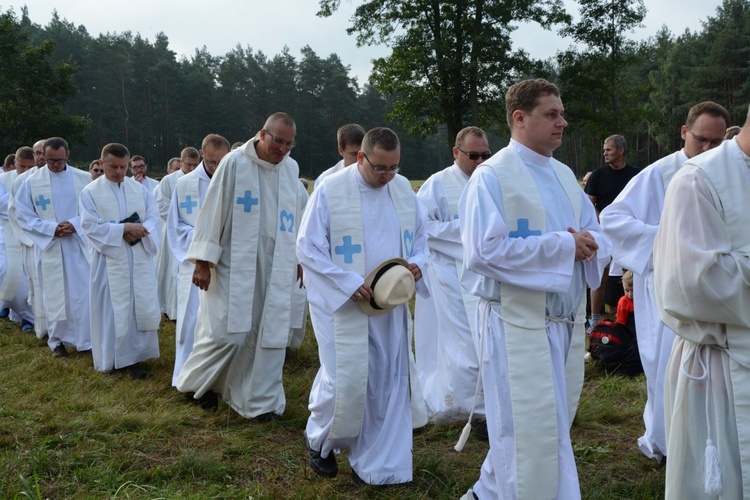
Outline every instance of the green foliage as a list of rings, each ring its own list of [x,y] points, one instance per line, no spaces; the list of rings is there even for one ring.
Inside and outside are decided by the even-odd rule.
[[[56,44],[48,39],[37,44],[32,43],[29,30],[20,23],[11,10],[0,14],[0,60],[3,64],[0,73],[0,145],[1,151],[13,152],[21,145],[30,145],[40,139],[53,135],[65,135],[72,141],[80,140],[88,122],[82,117],[66,113],[61,105],[74,97],[77,91],[74,82],[75,66],[67,62],[50,63],[50,59]]]
[[[440,124],[445,125],[449,144],[460,129],[469,124],[491,127],[496,125],[494,108],[498,106],[504,89],[513,81],[514,76],[527,70],[531,64],[525,52],[512,49],[510,35],[514,29],[513,22],[535,22],[545,27],[570,20],[560,0],[523,0],[512,2],[493,0],[463,0],[451,2],[436,2],[428,0],[368,0],[357,7],[348,32],[357,34],[357,45],[384,43],[391,47],[392,54],[375,60],[371,81],[378,90],[395,98],[389,117],[403,125],[409,134],[423,137],[434,132]],[[339,7],[338,0],[321,0],[319,15],[329,16]]]

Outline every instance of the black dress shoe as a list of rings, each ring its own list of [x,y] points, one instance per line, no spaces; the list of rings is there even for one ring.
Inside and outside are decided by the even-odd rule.
[[[54,348],[53,352],[54,356],[59,357],[67,357],[69,354],[67,350],[64,345],[61,343]]]
[[[145,370],[140,363],[136,363],[128,367],[131,378],[136,379],[145,379],[148,375],[148,371]]]
[[[333,478],[338,474],[338,467],[334,452],[330,451],[327,457],[323,458],[319,452],[312,449],[308,447],[310,459],[310,465],[313,471],[318,475],[322,477]]]
[[[5,308],[1,310],[0,311],[0,319],[3,319],[8,318],[10,311],[10,309],[9,308]]]
[[[218,393],[213,391],[209,390],[196,400],[200,407],[206,410],[217,410],[219,402]]]

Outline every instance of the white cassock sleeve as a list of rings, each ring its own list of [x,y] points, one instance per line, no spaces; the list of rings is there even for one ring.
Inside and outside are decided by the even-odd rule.
[[[166,222],[170,206],[170,202],[172,199],[172,191],[174,191],[174,182],[170,179],[166,179],[170,176],[165,176],[162,180],[156,187],[154,190],[154,197],[159,210],[160,217]]]
[[[417,194],[426,215],[426,230],[430,251],[443,254],[454,260],[463,260],[463,246],[461,240],[460,225],[458,219],[451,219],[448,201],[442,184],[432,179],[427,180],[422,186]]]
[[[28,182],[24,181],[17,190],[16,195],[16,213],[18,225],[39,248],[46,250],[53,242],[55,237],[54,234],[58,223],[56,222],[42,220],[33,208],[33,203],[30,186]]]
[[[488,186],[497,186],[498,181],[493,172],[485,170],[475,172],[463,194],[459,206],[465,264],[471,271],[499,282],[508,282],[520,287],[541,291],[559,293],[567,292],[572,278],[575,261],[575,242],[573,236],[566,231],[551,231],[541,235],[524,238],[509,238],[499,189],[489,189]]]
[[[7,220],[8,218],[8,204],[10,196],[10,193],[8,193],[2,183],[0,183],[0,219]]]
[[[654,261],[655,285],[662,321],[674,331],[679,332],[679,322],[691,323],[695,321],[709,323],[732,324],[750,328],[750,248],[731,251],[730,237],[724,222],[713,202],[705,172],[687,164],[672,180],[667,191],[664,208],[654,248]]]
[[[640,276],[646,276],[652,266],[653,244],[658,229],[664,195],[663,179],[660,171],[655,168],[647,168],[632,179],[612,203],[600,213],[601,228],[612,243],[612,256],[618,264]]]
[[[161,239],[162,222],[157,205],[152,194],[146,186],[144,186],[144,199],[146,211],[145,217],[140,221],[149,233],[142,241],[145,249],[150,255],[156,255]]]

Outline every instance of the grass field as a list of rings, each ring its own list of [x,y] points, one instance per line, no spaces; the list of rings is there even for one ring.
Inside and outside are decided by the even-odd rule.
[[[146,363],[151,375],[145,380],[131,380],[127,375],[95,373],[89,355],[72,353],[68,358],[54,358],[45,343],[3,319],[0,326],[0,498],[381,498],[428,499],[458,498],[476,479],[488,445],[472,436],[461,454],[452,450],[463,424],[431,425],[414,433],[414,481],[407,485],[384,488],[353,485],[345,457],[338,457],[342,472],[333,480],[320,479],[309,469],[302,434],[308,413],[306,407],[309,390],[318,366],[316,344],[309,330],[303,346],[286,361],[284,380],[287,397],[287,408],[282,420],[267,425],[243,419],[222,403],[216,412],[206,412],[170,387],[174,347],[174,324],[164,321],[160,333],[161,358]],[[607,375],[594,366],[587,366],[584,394],[572,432],[583,496],[588,499],[636,498],[647,499],[663,497],[664,469],[637,452],[636,440],[642,431],[641,413],[645,398],[645,383],[642,377],[631,379]]]

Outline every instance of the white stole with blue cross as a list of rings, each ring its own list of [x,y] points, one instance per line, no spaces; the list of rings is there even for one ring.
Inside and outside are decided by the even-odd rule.
[[[546,292],[527,289],[503,282],[500,289],[515,437],[518,498],[555,498],[558,490],[558,434],[569,429],[558,429],[556,415],[556,403],[550,349],[546,331]],[[500,151],[492,167],[498,178],[509,237],[539,236],[547,231],[546,218],[542,196],[532,176],[517,153],[509,146]],[[567,166],[551,158],[550,164],[571,202],[576,223],[580,224],[581,204],[580,187]],[[573,343],[579,335],[583,342],[583,333],[574,330],[568,357],[571,367],[566,366],[566,380],[570,374],[575,378],[567,383],[577,387],[582,380],[583,352],[578,356]],[[568,405],[578,406],[575,391],[568,387]],[[580,365],[580,377],[574,367]]]
[[[0,300],[9,301],[13,300],[17,292],[22,280],[23,259],[21,253],[21,246],[19,241],[16,237],[9,218],[3,219],[3,226],[5,241],[6,260],[7,260],[6,270],[0,290]],[[12,187],[13,182],[18,176],[17,171],[13,170],[0,175],[0,179],[8,197],[11,197]]]
[[[297,263],[295,251],[297,230],[300,224],[302,200],[299,195],[298,165],[287,156],[278,166],[278,185],[276,211],[276,235],[271,272],[259,327],[260,343],[263,348],[286,349],[289,336],[291,320],[291,287],[295,285]],[[264,210],[273,209],[272,205],[259,199],[259,166],[254,164],[245,170],[246,162],[235,162],[236,171],[232,209],[231,260],[247,266],[240,272],[230,272],[229,284],[228,333],[250,332],[253,321],[251,310],[256,290],[255,270],[260,234],[260,223]],[[274,166],[257,157],[252,139],[242,147],[242,153],[254,163]],[[229,164],[223,165],[219,168],[228,168]]]
[[[41,269],[46,315],[48,321],[63,321],[67,319],[66,310],[67,298],[64,283],[64,270],[60,237],[53,239],[52,243],[45,249],[41,250]],[[52,194],[49,168],[46,166],[33,172],[27,179],[36,214],[44,221],[58,223],[54,207],[54,200]],[[91,180],[90,174],[67,166],[70,171],[77,201],[80,197],[80,193]],[[83,254],[88,256],[88,250],[82,247]],[[80,245],[83,240],[75,236],[71,238],[76,238]]]
[[[368,356],[369,336],[368,317],[356,303],[348,300],[334,314],[334,334],[336,357],[336,392],[333,421],[328,439],[354,438],[359,434],[363,421],[368,378]],[[325,178],[323,183],[328,204],[331,258],[332,262],[342,269],[355,272],[364,278],[366,274],[362,204],[355,166],[340,171]],[[408,258],[412,253],[416,224],[416,209],[414,195],[408,180],[397,174],[394,179],[383,188],[388,190],[399,220],[399,231],[401,243],[401,255],[392,257]]]
[[[142,242],[131,246],[123,239],[117,257],[104,256],[107,266],[107,274],[114,317],[116,346],[120,347],[128,333],[134,306],[137,331],[149,331],[158,330],[161,317],[161,313],[158,301],[155,275],[145,276],[141,273],[136,278],[133,269],[152,269],[153,259],[145,249]],[[122,219],[118,199],[106,179],[103,175],[86,188],[91,194],[101,221],[107,221],[111,224],[120,224]],[[143,185],[132,179],[126,177],[121,184],[125,196],[127,217],[134,213],[138,214],[140,220],[144,220],[146,213]],[[132,269],[127,254],[127,247],[132,251]],[[133,287],[134,305],[130,301],[131,282]]]

